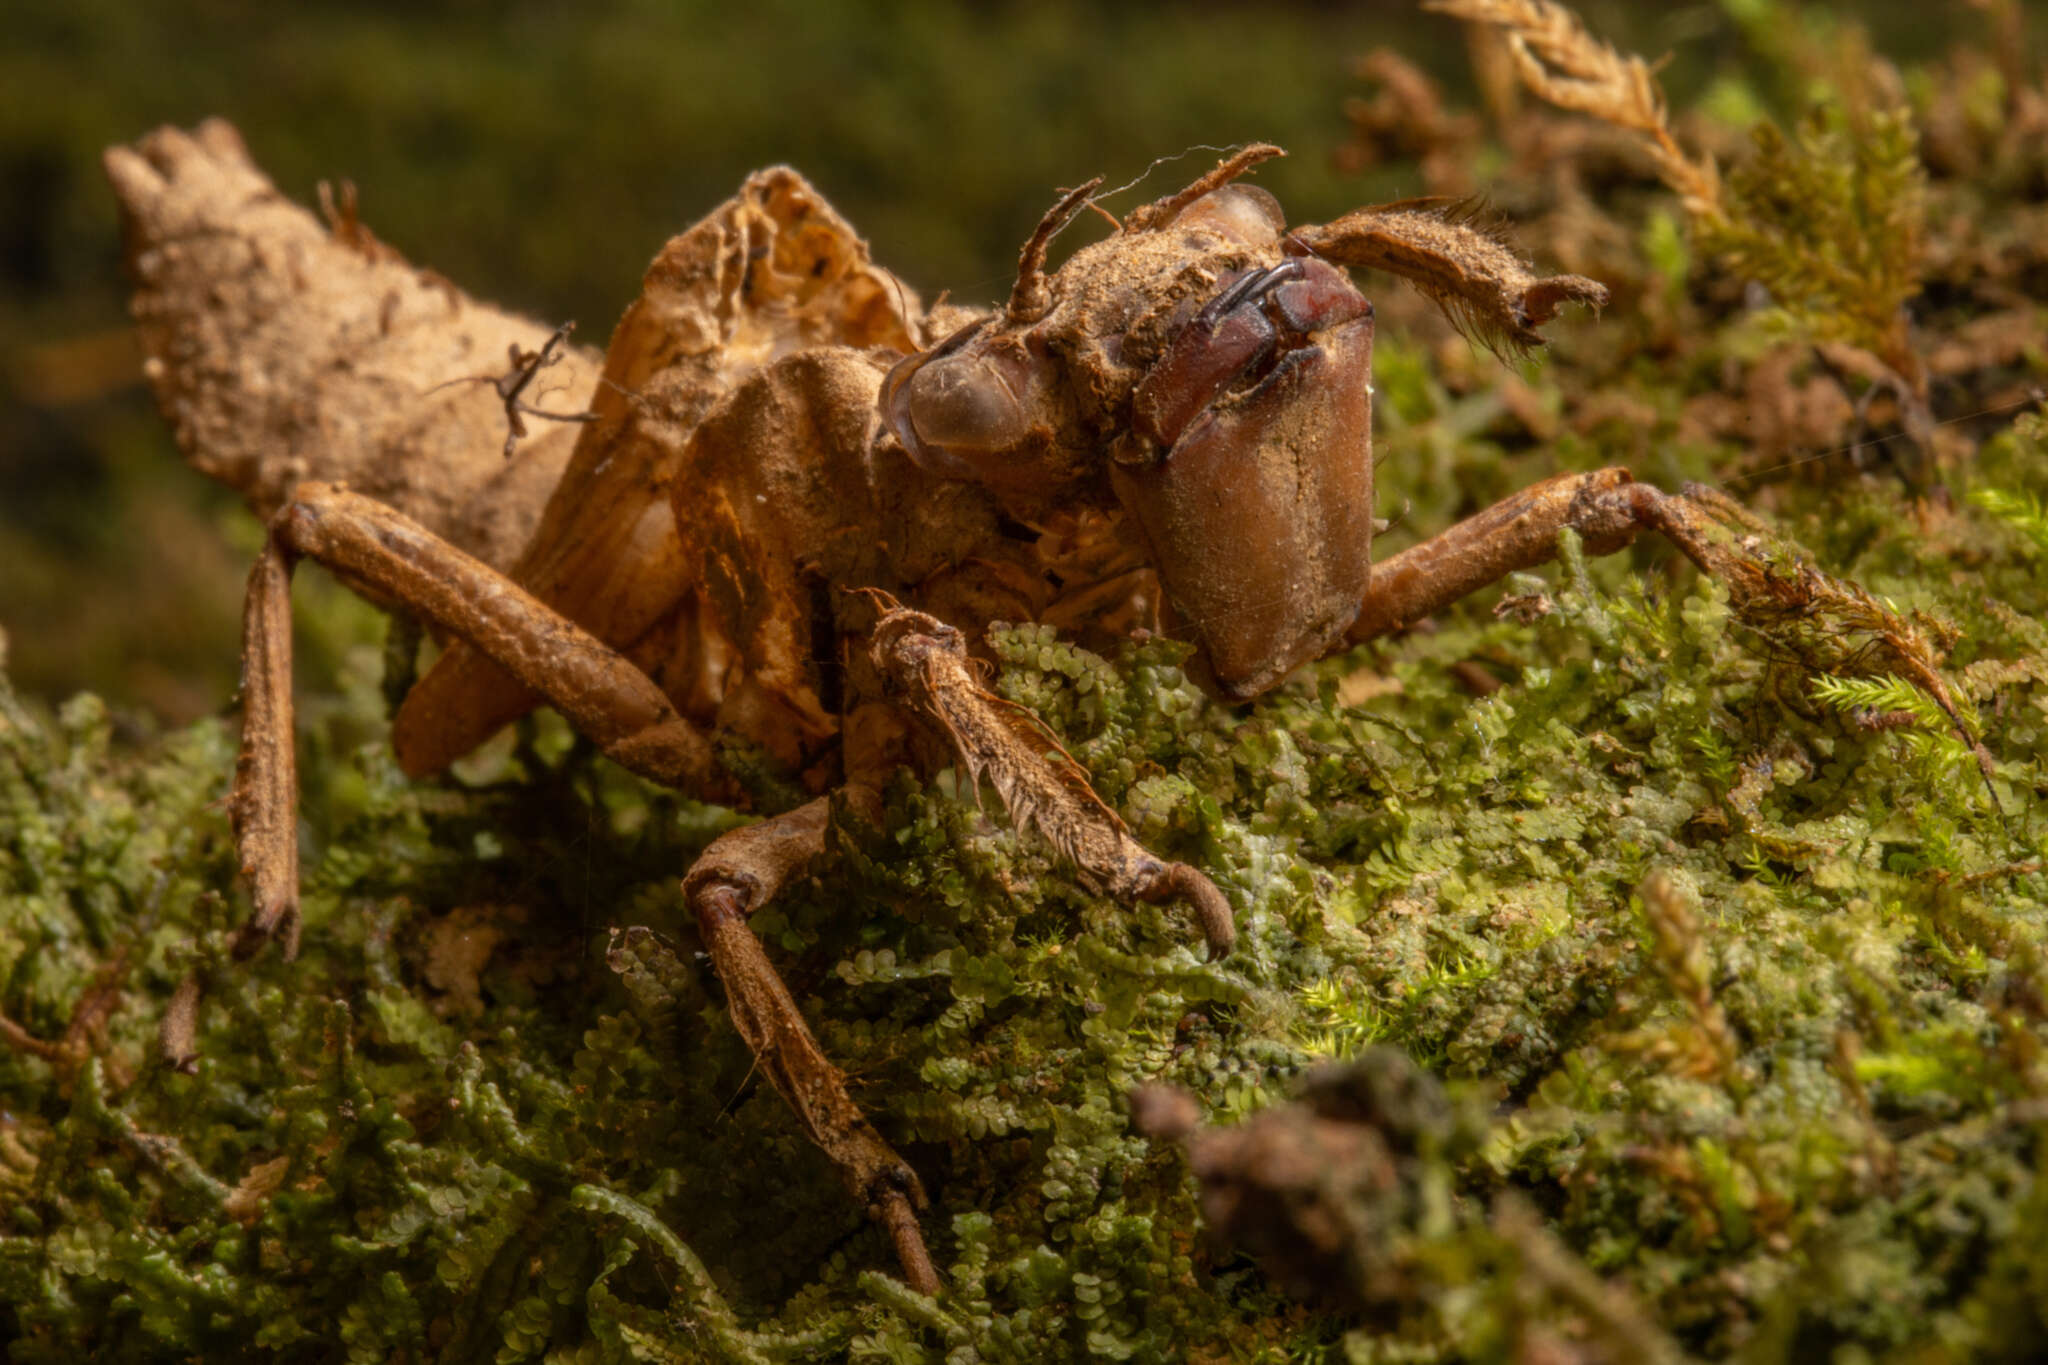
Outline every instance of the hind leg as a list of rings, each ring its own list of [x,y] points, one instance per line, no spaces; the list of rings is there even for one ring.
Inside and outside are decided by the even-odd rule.
[[[236,943],[237,954],[249,954],[274,938],[295,949],[299,912],[289,590],[293,561],[306,556],[468,641],[546,699],[617,762],[654,781],[702,794],[721,786],[709,736],[681,718],[658,687],[627,660],[490,569],[382,504],[329,484],[302,487],[272,523],[269,541],[252,573],[245,617],[244,735],[233,800],[238,845],[256,904]],[[788,813],[726,834],[712,844],[688,873],[683,887],[727,996],[734,1023],[806,1132],[837,1166],[849,1188],[891,1235],[911,1287],[931,1293],[938,1285],[915,1218],[926,1197],[915,1175],[870,1125],[848,1095],[843,1075],[821,1050],[746,920],[822,850],[829,807],[824,797]]]
[[[268,543],[251,572],[244,616],[242,741],[231,803],[242,869],[251,884],[255,908],[235,947],[244,957],[275,937],[290,956],[296,946],[299,911],[289,578],[298,558],[312,558],[345,579],[477,645],[541,694],[618,763],[652,780],[699,794],[715,794],[725,786],[708,734],[681,718],[663,692],[627,660],[493,570],[387,506],[334,484],[303,485],[272,521]]]

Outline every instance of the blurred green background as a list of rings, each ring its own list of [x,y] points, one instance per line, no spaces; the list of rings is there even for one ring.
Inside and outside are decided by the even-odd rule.
[[[1100,173],[1122,184],[1162,155],[1265,138],[1295,155],[1260,175],[1302,221],[1418,191],[1416,176],[1397,168],[1347,178],[1333,165],[1358,56],[1387,44],[1447,82],[1456,103],[1472,102],[1460,29],[1405,2],[1132,5],[1116,3],[890,4],[490,4],[472,0],[271,5],[201,0],[147,6],[122,0],[15,0],[0,61],[0,614],[10,672],[25,691],[53,699],[87,687],[141,712],[176,721],[223,707],[232,691],[241,572],[257,538],[253,520],[181,465],[143,387],[126,327],[115,206],[99,172],[99,149],[163,123],[227,116],[286,194],[307,202],[323,177],[357,182],[365,220],[388,242],[479,295],[604,338],[658,244],[729,194],[748,170],[779,160],[799,166],[870,239],[877,258],[927,292],[991,301],[1008,290],[1017,245],[1058,188]],[[1671,56],[1660,75],[1679,109],[1713,85],[1794,114],[1800,91],[1748,90],[1741,13],[1771,0],[1654,6],[1590,0],[1577,6],[1595,30],[1629,50]],[[1929,56],[1982,21],[1964,0],[1869,0],[1806,10],[1822,32],[1861,23],[1881,53]],[[1166,191],[1214,160],[1199,150],[1113,203],[1129,205]]]

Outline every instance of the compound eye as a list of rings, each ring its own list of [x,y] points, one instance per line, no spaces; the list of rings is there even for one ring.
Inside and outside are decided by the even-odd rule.
[[[983,354],[939,357],[922,366],[907,379],[904,395],[910,420],[922,445],[951,451],[989,453],[1014,449],[1025,440],[1029,428],[1021,402],[999,365]]]
[[[960,330],[933,349],[901,360],[883,380],[879,403],[882,416],[915,464],[941,476],[988,482],[1034,482],[1040,474],[1029,457],[1048,438],[1042,422],[1033,418],[1046,403],[1046,357],[1029,342],[983,335],[993,319],[983,319]]]
[[[1181,212],[1173,221],[1175,227],[1207,227],[1253,247],[1277,243],[1285,227],[1285,215],[1278,201],[1270,192],[1253,185],[1238,183],[1225,186],[1206,195]]]

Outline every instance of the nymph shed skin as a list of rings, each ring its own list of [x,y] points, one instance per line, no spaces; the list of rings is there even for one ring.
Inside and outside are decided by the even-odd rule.
[[[126,209],[150,374],[194,463],[235,485],[270,518],[245,605],[243,746],[231,806],[253,908],[237,950],[296,944],[298,897],[289,582],[302,557],[427,622],[446,648],[397,713],[393,741],[408,771],[432,773],[542,701],[636,774],[710,800],[744,795],[723,757],[736,747],[765,758],[814,799],[714,841],[682,882],[735,1023],[794,1116],[893,1242],[910,1285],[938,1287],[917,1218],[927,1201],[916,1173],[859,1111],[751,928],[750,918],[824,850],[834,820],[876,818],[880,787],[896,770],[957,764],[1063,855],[1084,887],[1121,902],[1175,902],[1217,956],[1235,937],[1230,901],[1202,870],[1143,849],[1036,718],[991,692],[976,650],[993,621],[1047,622],[1092,644],[1165,629],[1192,641],[1201,674],[1228,699],[1256,697],[1305,662],[1424,617],[1473,589],[1550,558],[1563,528],[1604,552],[1655,528],[1707,567],[1713,555],[1699,508],[1608,470],[1547,480],[1374,566],[1370,306],[1343,271],[1371,266],[1405,277],[1484,334],[1527,345],[1563,302],[1605,298],[1591,280],[1535,276],[1497,239],[1430,206],[1397,205],[1290,228],[1273,197],[1237,181],[1277,148],[1251,146],[1046,272],[1046,247],[1095,189],[1067,193],[1026,244],[1012,296],[1000,310],[924,309],[797,173],[773,168],[660,252],[613,336],[599,375],[550,400],[580,418],[564,463],[560,428],[533,442],[555,452],[502,480],[451,454],[491,411],[490,354],[537,355],[548,330],[482,309],[340,218],[332,235],[276,195],[226,124],[110,150],[107,168]],[[189,1065],[200,991],[195,977],[165,1020],[165,1053]],[[535,470],[558,479],[537,511]],[[565,373],[587,376],[590,356],[572,351]]]

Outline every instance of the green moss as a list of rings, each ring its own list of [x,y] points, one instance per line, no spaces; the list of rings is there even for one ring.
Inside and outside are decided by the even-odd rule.
[[[1894,520],[1861,560],[1958,620],[2009,724],[1988,727],[2001,811],[1967,764],[1931,768],[1912,741],[1935,728],[1892,684],[1793,686],[1705,582],[1656,598],[1568,565],[1533,627],[1464,615],[1389,647],[1380,662],[1403,687],[1366,714],[1337,705],[1338,659],[1242,715],[1202,701],[1165,641],[1104,661],[1031,627],[997,635],[1007,694],[1039,709],[1152,846],[1208,866],[1241,911],[1243,946],[1224,966],[1201,963],[1175,911],[1124,911],[1079,893],[1039,847],[950,783],[898,785],[880,836],[843,835],[814,880],[758,921],[869,1108],[932,1182],[947,1295],[922,1301],[874,1272],[890,1258],[752,1069],[680,920],[674,875],[723,822],[569,751],[529,743],[483,786],[407,786],[374,746],[338,761],[308,883],[305,960],[227,964],[229,838],[214,799],[233,757],[217,722],[116,752],[104,709],[83,698],[51,718],[7,701],[5,1014],[39,1039],[59,1039],[97,971],[120,959],[125,999],[75,1055],[0,1054],[9,1219],[0,1265],[18,1356],[308,1353],[336,1338],[352,1359],[425,1352],[444,1358],[884,1359],[1173,1358],[1195,1341],[1255,1355],[1336,1340],[1342,1324],[1282,1310],[1251,1266],[1204,1250],[1179,1158],[1130,1132],[1121,1096],[1140,1080],[1175,1080],[1222,1118],[1270,1104],[1311,1061],[1381,1039],[1510,1101],[1456,1177],[1472,1200],[1503,1184],[1534,1195],[1556,1234],[1698,1348],[2033,1340],[2022,1205],[2034,1195],[2040,1097],[2043,767],[2041,642],[2011,633],[2048,607],[2020,537],[1997,540],[1967,587],[1937,573]],[[148,1061],[156,1005],[188,969],[209,981],[198,1075],[168,1074]],[[1500,1307],[1482,1294],[1465,1317],[1417,1318],[1409,1350],[1490,1353]],[[436,954],[457,925],[499,937],[467,1000]],[[1481,656],[1521,682],[1481,702],[1461,695],[1441,664]],[[1444,1275],[1513,1276],[1498,1250],[1457,1259],[1464,1225]],[[1917,729],[1860,730],[1852,718],[1870,706],[1912,711]],[[346,731],[378,704],[366,686],[319,724]],[[1655,915],[1635,893],[1654,869],[1669,885]]]
[[[1921,286],[1927,179],[1912,118],[1905,108],[1872,113],[1857,121],[1834,108],[1815,113],[1789,138],[1769,121],[1755,124],[1753,153],[1730,178],[1724,213],[1699,224],[1700,247],[1734,273],[1768,289],[1776,307],[1761,324],[1818,340],[1844,340],[1869,350],[1908,378],[1918,379],[1921,368],[1908,340],[1902,308]]]

